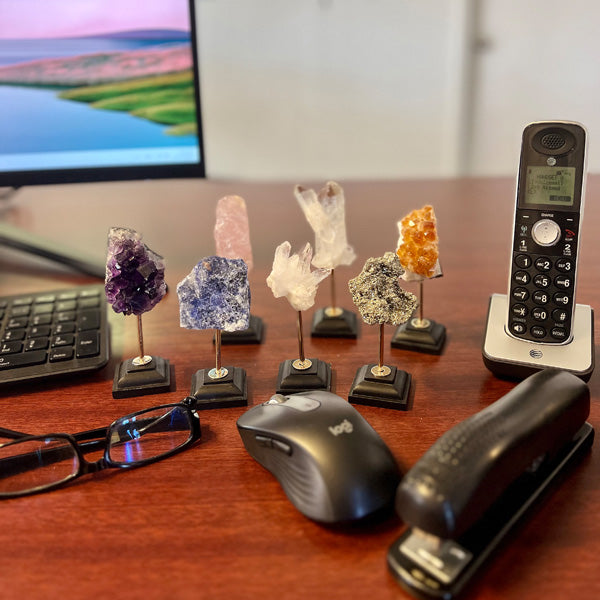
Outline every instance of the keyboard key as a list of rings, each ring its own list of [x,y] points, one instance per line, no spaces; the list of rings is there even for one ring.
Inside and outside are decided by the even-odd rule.
[[[50,326],[46,325],[35,326],[31,327],[27,336],[29,338],[44,337],[48,337],[50,334]]]
[[[77,321],[77,331],[84,331],[92,329],[98,329],[100,321],[100,316],[98,311],[94,310],[87,310],[81,312]]]
[[[54,304],[50,303],[43,303],[45,304],[41,304],[35,305],[33,310],[35,315],[39,315],[43,314],[52,313],[54,309]]]
[[[98,354],[100,349],[99,346],[99,336],[97,331],[86,331],[78,335],[76,346],[76,354],[77,358],[82,358],[94,356]]]
[[[0,354],[10,354],[22,351],[23,345],[19,340],[14,342],[4,342],[0,347]]]
[[[29,315],[30,311],[30,306],[28,305],[25,305],[21,306],[15,306],[14,305],[9,314],[13,317],[20,317]]]
[[[75,333],[75,323],[71,322],[66,323],[60,323],[55,325],[52,331],[53,335],[58,335],[70,333]]]
[[[51,323],[52,321],[52,314],[43,314],[39,315],[34,315],[31,319],[31,324],[35,326],[42,325],[46,325]]]
[[[76,309],[77,308],[77,304],[75,300],[64,300],[66,301],[61,301],[57,303],[56,308],[57,311],[72,311]]]
[[[71,346],[74,344],[75,339],[74,335],[70,334],[66,334],[60,335],[55,336],[52,340],[52,347]]]
[[[59,362],[63,361],[72,360],[74,353],[73,347],[69,346],[59,348],[55,348],[50,351],[49,358],[49,362]]]
[[[10,341],[21,340],[25,338],[26,329],[12,329],[10,330],[6,330],[2,338],[2,341]]]
[[[34,352],[29,352],[17,354],[0,355],[0,372],[12,368],[17,368],[34,365],[45,363],[47,355],[45,351],[32,351]]]
[[[49,338],[31,338],[25,342],[24,350],[27,352],[38,350],[47,349],[49,341]]]

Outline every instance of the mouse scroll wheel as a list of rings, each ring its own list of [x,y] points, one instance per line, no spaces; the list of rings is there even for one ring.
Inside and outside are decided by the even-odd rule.
[[[275,394],[264,404],[269,405],[274,405],[283,403],[287,401],[287,397],[281,394]]]

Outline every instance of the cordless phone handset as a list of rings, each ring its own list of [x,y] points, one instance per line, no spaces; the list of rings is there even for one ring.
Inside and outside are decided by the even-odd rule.
[[[546,344],[568,344],[572,339],[578,253],[584,202],[584,191],[586,144],[586,131],[581,125],[573,122],[536,122],[527,126],[523,133],[517,188],[509,285],[506,330],[509,335],[519,339]]]

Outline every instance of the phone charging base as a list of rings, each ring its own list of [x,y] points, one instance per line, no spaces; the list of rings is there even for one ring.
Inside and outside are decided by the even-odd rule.
[[[573,340],[567,344],[546,344],[517,339],[506,333],[505,326],[508,307],[508,297],[504,294],[492,294],[489,304],[485,334],[482,350],[483,360],[486,367],[498,377],[512,379],[522,379],[545,368],[554,367],[563,369],[571,372],[585,381],[588,381],[594,369],[594,314],[591,306],[576,304],[573,322]]]

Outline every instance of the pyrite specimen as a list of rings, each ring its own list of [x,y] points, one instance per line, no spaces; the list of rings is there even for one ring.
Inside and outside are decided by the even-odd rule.
[[[427,205],[422,208],[414,210],[398,222],[399,237],[397,253],[401,264],[406,272],[403,278],[408,279],[430,278],[441,274],[439,263],[438,238],[435,213],[432,206]],[[414,275],[419,277],[410,277]]]
[[[132,229],[121,227],[113,227],[109,230],[105,283],[105,292],[107,301],[117,313],[140,315],[152,309],[164,296],[166,292],[166,284],[164,280],[164,263],[162,257],[151,250],[143,243],[141,235]]]
[[[329,269],[319,269],[311,270],[312,249],[310,243],[306,244],[301,252],[290,255],[291,245],[287,240],[276,248],[272,269],[266,281],[276,298],[285,296],[293,308],[298,311],[306,310],[313,306],[319,283],[331,273]]]
[[[247,264],[241,259],[229,259],[217,256],[210,256],[200,260],[192,270],[177,286],[180,311],[180,326],[189,329],[217,329],[225,331],[235,331],[249,328],[250,292],[247,275]]]
[[[294,189],[294,194],[307,220],[315,234],[315,254],[311,264],[319,268],[334,269],[341,265],[350,265],[356,257],[354,250],[347,242],[345,215],[345,197],[343,189],[338,183],[330,181],[317,193],[312,189],[305,189],[297,184]]]
[[[409,319],[418,305],[417,297],[410,292],[403,290],[399,284],[399,279],[404,271],[401,266],[397,255],[392,252],[386,252],[383,257],[369,258],[366,262],[360,274],[349,282],[349,288],[353,301],[360,313],[365,323],[370,325],[383,324],[401,325]]]
[[[242,258],[246,263],[250,271],[253,266],[253,260],[246,203],[242,197],[235,195],[230,195],[221,198],[217,203],[214,235],[217,255],[226,258]]]

